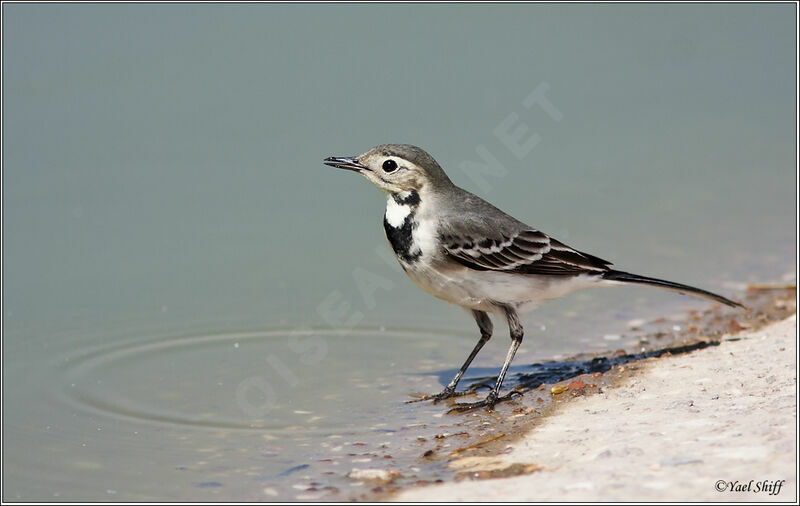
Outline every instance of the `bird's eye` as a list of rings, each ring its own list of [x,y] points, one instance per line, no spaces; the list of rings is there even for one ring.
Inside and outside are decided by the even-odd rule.
[[[383,171],[389,173],[395,171],[397,168],[397,164],[394,160],[388,159],[387,160],[383,162],[382,167]]]

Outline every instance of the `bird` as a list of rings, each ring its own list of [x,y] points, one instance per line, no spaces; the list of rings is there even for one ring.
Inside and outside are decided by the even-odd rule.
[[[654,286],[707,299],[733,307],[744,308],[742,304],[706,290],[683,284],[617,270],[611,262],[573,248],[507,214],[485,200],[453,183],[436,160],[425,150],[410,144],[383,144],[354,157],[330,156],[322,161],[326,165],[359,173],[378,188],[387,198],[383,222],[385,234],[403,270],[424,292],[469,310],[480,331],[479,340],[460,369],[440,393],[423,396],[420,400],[439,401],[460,395],[456,388],[467,369],[494,332],[490,314],[505,319],[509,329],[511,344],[493,388],[484,399],[474,403],[457,403],[470,409],[481,407],[492,409],[498,401],[509,399],[513,393],[501,396],[500,391],[508,369],[523,339],[524,330],[519,317],[549,300],[556,299],[576,290],[592,287],[631,284]]]

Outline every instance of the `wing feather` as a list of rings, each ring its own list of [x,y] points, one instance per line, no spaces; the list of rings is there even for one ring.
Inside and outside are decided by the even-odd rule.
[[[600,274],[609,270],[611,263],[595,256],[580,252],[519,221],[480,198],[455,186],[446,213],[440,217],[439,230],[443,252],[447,257],[472,269],[498,271],[523,274],[576,275],[587,273]]]
[[[609,269],[611,263],[595,256],[577,251],[537,230],[527,229],[512,236],[500,235],[496,237],[477,239],[473,237],[450,234],[441,238],[445,253],[458,262],[470,268],[478,270],[489,270],[523,274],[574,275],[585,273],[601,273]]]

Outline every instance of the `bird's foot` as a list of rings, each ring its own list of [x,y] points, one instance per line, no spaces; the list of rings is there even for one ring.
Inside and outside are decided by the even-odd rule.
[[[523,395],[517,391],[512,391],[503,396],[498,396],[496,392],[492,391],[487,396],[485,399],[472,403],[455,403],[453,407],[447,413],[456,413],[470,411],[479,408],[484,407],[491,411],[497,403],[509,400],[518,395]]]
[[[456,392],[454,387],[450,387],[448,386],[441,392],[437,394],[429,394],[423,395],[411,400],[405,402],[408,403],[412,403],[431,400],[435,404],[441,401],[449,398],[472,394],[475,391],[469,390]]]

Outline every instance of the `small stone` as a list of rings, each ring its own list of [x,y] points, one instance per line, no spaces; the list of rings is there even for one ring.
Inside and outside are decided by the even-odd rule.
[[[633,329],[637,329],[646,323],[647,322],[643,319],[633,319],[629,321],[628,320],[628,324],[629,328]]]
[[[678,458],[662,461],[660,463],[661,466],[668,467],[699,463],[703,463],[702,459],[682,457],[684,458]]]
[[[394,470],[374,469],[352,469],[347,475],[347,477],[356,480],[361,480],[383,482],[387,482],[392,481],[403,476],[399,472]]]

